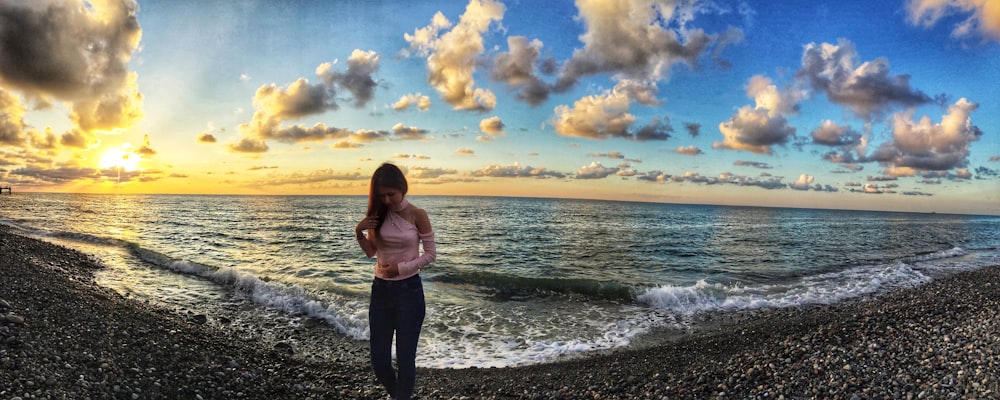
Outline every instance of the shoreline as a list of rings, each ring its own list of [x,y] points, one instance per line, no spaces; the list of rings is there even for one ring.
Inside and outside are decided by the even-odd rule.
[[[552,363],[506,368],[418,369],[416,396],[423,399],[602,398],[839,398],[1000,397],[1000,316],[1000,265],[946,277],[921,286],[835,304],[740,314],[737,319],[726,319],[701,332],[676,336],[655,345],[610,351]],[[94,283],[94,272],[101,268],[95,260],[74,250],[18,235],[0,226],[0,343],[0,398],[310,398],[385,399],[367,365],[367,342],[333,340],[326,355],[293,351],[291,344],[309,332],[299,331],[277,339],[234,334],[230,325],[195,314],[181,313],[125,297]]]

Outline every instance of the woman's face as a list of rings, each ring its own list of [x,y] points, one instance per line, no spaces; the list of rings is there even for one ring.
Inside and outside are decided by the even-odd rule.
[[[403,194],[399,189],[383,186],[378,186],[376,189],[376,195],[379,201],[384,205],[390,208],[395,208],[402,202]]]

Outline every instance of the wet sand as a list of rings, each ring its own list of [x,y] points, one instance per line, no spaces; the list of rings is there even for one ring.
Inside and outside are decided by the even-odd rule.
[[[716,315],[714,328],[693,334],[675,335],[655,346],[615,351],[561,362],[513,368],[419,369],[416,397],[430,399],[823,398],[1000,398],[1000,265],[944,278],[925,285],[834,305],[780,310],[736,316]],[[330,338],[324,355],[295,350],[291,345],[301,330],[279,340],[251,335],[234,335],[232,327],[214,317],[167,309],[122,296],[93,282],[100,263],[77,251],[12,234],[8,227],[0,227],[0,398],[52,398],[325,399],[354,398],[386,399],[367,366],[367,342]]]

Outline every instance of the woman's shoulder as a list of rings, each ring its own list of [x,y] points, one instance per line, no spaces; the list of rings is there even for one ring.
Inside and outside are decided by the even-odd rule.
[[[417,206],[411,204],[410,206],[410,210],[409,211],[417,218],[428,218],[428,214],[427,213],[424,209]]]
[[[408,211],[412,213],[413,219],[414,224],[418,227],[418,230],[422,232],[426,232],[431,230],[430,225],[430,221],[429,217],[427,213],[424,209],[417,206],[411,204]]]

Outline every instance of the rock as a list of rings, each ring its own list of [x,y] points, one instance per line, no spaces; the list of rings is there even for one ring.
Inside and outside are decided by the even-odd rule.
[[[5,300],[1,298],[0,299],[0,310],[5,309],[10,309],[11,307],[11,305]]]
[[[18,324],[23,325],[25,321],[23,317],[13,314],[6,314],[4,318],[6,321],[14,324]]]

